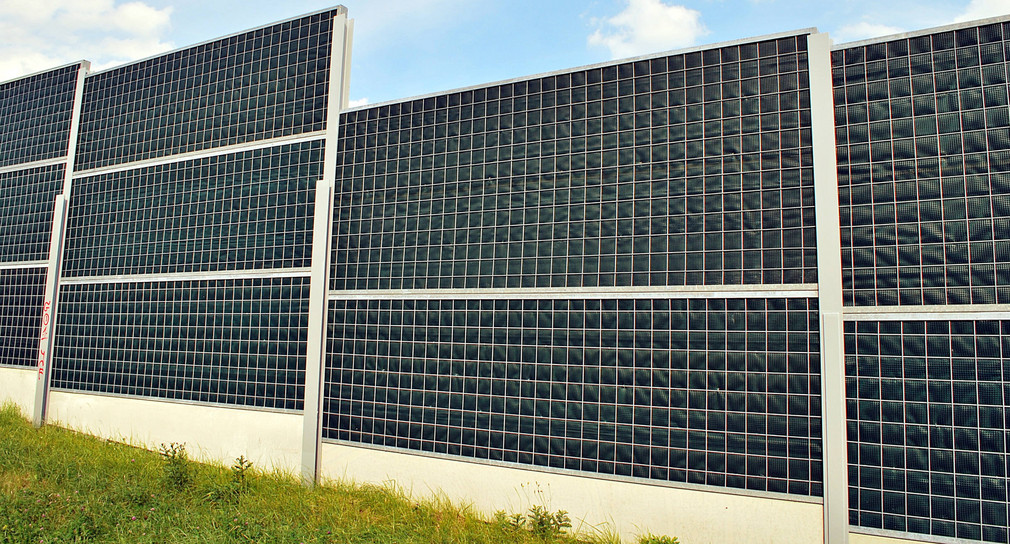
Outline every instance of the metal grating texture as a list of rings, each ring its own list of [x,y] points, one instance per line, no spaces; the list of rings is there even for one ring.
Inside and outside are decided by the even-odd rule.
[[[333,235],[332,282],[333,289],[381,289],[779,284],[816,282],[813,187],[806,36],[793,36],[560,74],[348,112],[342,115]]]
[[[76,169],[82,170],[235,144],[322,130],[325,126],[332,28],[336,9],[225,38],[90,76],[85,84]]]
[[[21,269],[0,269],[0,336],[0,366],[33,367],[36,363],[39,327],[42,315],[43,293],[46,275],[46,268],[23,268]]]
[[[843,257],[844,304],[849,305],[1010,304],[1010,120],[1005,49],[1010,48],[1010,23],[997,23],[833,51],[832,55],[837,133]]]
[[[1007,419],[1010,415],[1010,321],[864,321],[845,323],[849,450],[850,522],[858,526],[963,539],[1008,542],[1008,446]]]
[[[61,286],[52,387],[74,390],[278,409],[302,409],[304,394],[304,367],[307,333],[308,279],[295,277],[128,283],[71,284]]]
[[[315,183],[321,175],[323,141],[313,141],[86,177],[75,180],[67,230],[63,273],[65,277],[224,271],[305,267],[310,263]]]
[[[71,121],[79,64],[75,64],[0,84],[0,141],[0,167],[63,157],[67,154]]]
[[[821,494],[819,343],[816,299],[775,299],[535,300],[336,300],[330,302],[324,438],[496,461],[677,482],[817,496]]]
[[[52,165],[0,173],[0,263],[48,260],[53,210],[53,203],[56,195],[61,192],[64,180],[65,164]]]

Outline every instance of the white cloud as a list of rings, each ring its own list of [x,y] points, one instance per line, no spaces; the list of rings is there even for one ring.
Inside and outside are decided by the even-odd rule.
[[[1010,0],[971,0],[968,4],[963,12],[955,17],[954,22],[959,22],[985,18],[1010,14]]]
[[[0,81],[82,59],[93,60],[93,69],[101,69],[149,56],[171,49],[174,45],[165,38],[171,25],[172,7],[158,9],[140,1],[96,0],[0,0]]]
[[[363,106],[369,104],[369,99],[367,98],[358,99],[350,100],[348,104],[348,108],[353,108]]]
[[[843,26],[831,34],[835,43],[842,43],[889,35],[904,32],[904,29],[897,27],[883,24],[873,23],[864,21],[856,23],[850,24]]]
[[[587,38],[590,46],[604,46],[609,49],[612,58],[619,58],[690,46],[696,43],[698,39],[709,32],[701,21],[701,13],[680,5],[665,3],[661,0],[627,0],[627,7],[615,16],[598,21],[598,28]]]

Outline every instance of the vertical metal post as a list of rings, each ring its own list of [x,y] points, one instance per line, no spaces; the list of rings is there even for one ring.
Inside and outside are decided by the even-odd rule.
[[[85,79],[90,69],[90,61],[82,61],[79,69],[76,87],[69,134],[68,149],[65,177],[63,187],[63,194],[69,202],[71,191],[73,174],[75,167],[76,152],[81,115]]]
[[[324,397],[326,322],[330,242],[336,167],[339,113],[347,104],[352,25],[353,21],[348,21],[346,8],[342,8],[334,18],[331,57],[323,179],[317,182],[314,215],[311,276],[310,281],[309,316],[306,358],[301,473],[302,484],[314,486],[318,475],[322,427],[322,405]]]
[[[813,34],[808,37],[808,56],[815,193],[815,213],[820,324],[822,453],[823,457],[824,544],[845,544],[848,540],[848,471],[845,402],[845,381],[842,304],[840,229],[834,115],[830,52],[831,42],[826,34]]]
[[[37,429],[45,423],[51,371],[53,340],[58,288],[60,256],[62,252],[63,230],[67,209],[65,196],[57,195],[54,203],[48,267],[42,309],[42,314],[37,355],[37,375],[33,419],[33,424]]]
[[[35,397],[33,412],[33,423],[36,428],[41,427],[46,421],[51,370],[53,362],[53,353],[58,300],[58,289],[62,264],[62,251],[65,235],[66,218],[71,190],[82,105],[85,78],[90,69],[90,61],[81,61],[78,70],[69,134],[63,184],[61,194],[55,197],[51,228],[46,281],[42,309],[42,318],[39,331],[39,342],[37,354],[37,373]]]

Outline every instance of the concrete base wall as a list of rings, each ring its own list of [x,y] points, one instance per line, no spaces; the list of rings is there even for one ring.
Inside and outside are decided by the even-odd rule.
[[[50,423],[105,438],[117,440],[154,450],[162,443],[185,443],[188,451],[195,459],[229,465],[240,455],[250,459],[258,469],[286,471],[298,475],[301,462],[302,416],[298,414],[248,410],[130,398],[91,395],[58,391],[51,391],[48,417]]]
[[[536,471],[326,443],[321,450],[321,477],[382,485],[395,485],[416,499],[443,496],[457,503],[468,504],[488,516],[502,509],[508,514],[526,512],[531,505],[545,505],[551,510],[567,510],[573,521],[573,527],[584,533],[605,528],[630,541],[645,533],[674,536],[689,544],[723,544],[733,542],[747,542],[767,544],[818,544],[822,542],[823,509],[821,504],[633,483]]]
[[[11,402],[19,408],[24,416],[30,418],[33,412],[36,383],[36,369],[32,367],[23,369],[22,368],[0,367],[0,404]]]
[[[923,535],[923,540],[914,540],[878,535],[850,533],[849,540],[849,544],[921,544],[924,542],[929,542],[928,535]],[[954,539],[938,539],[941,541],[954,541]]]
[[[570,512],[574,528],[585,535],[604,530],[630,541],[645,533],[674,536],[692,544],[723,544],[727,542],[759,542],[765,544],[821,544],[823,509],[820,503],[792,501],[778,498],[669,487],[500,466],[398,452],[326,443],[320,451],[321,479],[342,480],[397,487],[416,499],[443,497],[489,516],[499,509],[509,514],[526,512],[533,504]],[[247,410],[142,399],[53,391],[50,395],[49,422],[94,435],[153,449],[163,443],[182,442],[194,458],[228,465],[241,454],[252,460],[257,468],[298,473],[301,460],[302,414]],[[0,401],[12,400],[29,415],[34,391],[32,370],[0,368]],[[852,534],[850,544],[906,544],[912,542],[877,536]]]

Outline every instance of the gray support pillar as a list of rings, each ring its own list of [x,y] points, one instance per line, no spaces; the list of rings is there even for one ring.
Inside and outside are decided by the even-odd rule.
[[[820,324],[822,453],[823,457],[824,544],[845,544],[848,540],[848,475],[845,399],[845,379],[842,313],[840,231],[834,115],[830,54],[831,41],[826,34],[812,34],[808,41],[811,117],[815,189],[815,206]]]
[[[85,78],[90,70],[90,61],[82,61],[78,74],[69,135],[67,163],[63,188],[63,194],[69,202],[72,185],[72,180],[75,167],[76,150],[80,123]]]
[[[51,228],[46,281],[44,293],[37,357],[37,373],[35,397],[33,412],[33,423],[36,428],[41,427],[46,421],[51,370],[53,361],[52,350],[55,344],[54,340],[58,301],[58,289],[62,264],[62,252],[65,233],[66,218],[72,183],[83,96],[85,78],[90,69],[90,62],[82,61],[79,67],[75,91],[69,135],[62,193],[55,198]]]
[[[33,420],[34,427],[39,428],[45,423],[51,371],[54,328],[57,302],[60,258],[62,252],[63,230],[67,209],[66,200],[63,195],[56,195],[54,205],[48,267],[43,301],[37,358],[37,373]]]
[[[331,57],[323,179],[317,183],[314,214],[309,316],[306,358],[301,474],[304,485],[314,485],[318,477],[322,424],[322,406],[324,395],[326,324],[329,257],[336,167],[339,112],[347,106],[353,21],[348,20],[346,8],[342,8],[334,19]]]

